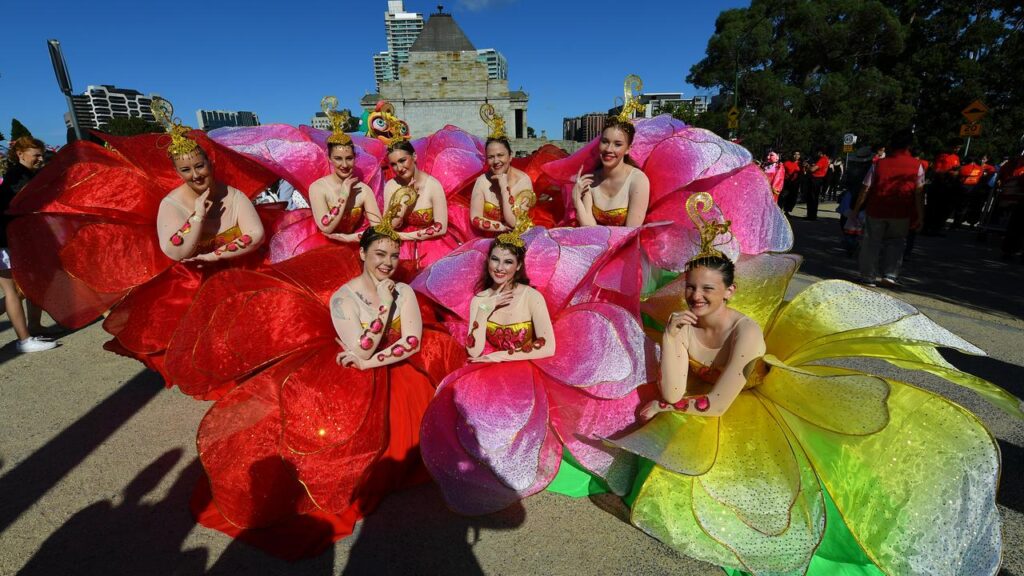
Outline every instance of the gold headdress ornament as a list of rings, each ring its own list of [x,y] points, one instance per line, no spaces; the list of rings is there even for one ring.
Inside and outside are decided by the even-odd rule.
[[[536,197],[532,190],[527,190],[520,193],[513,208],[513,211],[517,218],[516,225],[512,230],[499,235],[496,240],[502,244],[509,245],[521,248],[525,245],[521,236],[533,226],[533,222],[529,215],[529,209],[535,205],[536,201]]]
[[[631,121],[635,113],[643,112],[645,108],[638,96],[634,96],[634,91],[638,94],[643,88],[643,83],[639,76],[632,74],[626,76],[624,83],[624,92],[622,110],[616,119],[626,122]]]
[[[687,199],[686,209],[699,234],[700,242],[700,250],[698,254],[689,260],[691,262],[707,258],[728,258],[720,251],[715,247],[726,244],[733,238],[730,231],[731,221],[704,217],[710,215],[714,207],[713,197],[708,192],[700,192],[692,195]],[[717,239],[723,235],[727,235],[723,242]]]
[[[399,241],[399,236],[392,226],[392,222],[405,207],[413,207],[418,199],[418,195],[414,188],[407,186],[402,186],[395,191],[379,223],[373,227],[376,232],[389,238],[394,241]]]
[[[151,103],[151,110],[156,119],[164,128],[172,140],[167,147],[169,154],[173,157],[185,156],[199,148],[199,144],[194,140],[188,137],[191,128],[183,125],[180,119],[174,117],[174,110],[172,104],[162,97],[154,96]]]
[[[480,106],[480,116],[483,121],[488,127],[490,131],[488,138],[500,139],[507,137],[505,127],[505,120],[497,114],[492,104],[485,103]]]
[[[340,112],[337,110],[338,106],[338,100],[336,96],[325,96],[321,101],[321,108],[331,122],[332,129],[332,133],[327,140],[328,144],[352,145],[352,138],[343,130],[351,116],[346,112]]]

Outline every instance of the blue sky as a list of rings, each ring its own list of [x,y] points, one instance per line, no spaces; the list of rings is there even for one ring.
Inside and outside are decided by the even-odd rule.
[[[45,43],[50,38],[61,40],[76,94],[91,84],[112,84],[169,98],[185,123],[194,125],[196,108],[256,111],[263,123],[307,124],[324,94],[337,94],[343,107],[357,109],[360,96],[374,89],[372,54],[385,49],[383,15],[387,8],[386,0],[324,2],[252,0],[176,0],[169,2],[49,0],[41,2],[4,3],[4,52],[0,64],[0,131],[9,136],[10,118],[16,117],[47,143],[63,144],[66,101],[57,87]],[[546,129],[549,137],[560,138],[562,117],[611,108],[627,73],[640,74],[648,91],[682,91],[689,96],[703,93],[684,83],[691,66],[701,59],[720,10],[748,5],[747,1],[690,2],[642,0],[615,2],[576,0],[452,0],[445,5],[477,48],[496,48],[509,59],[510,88],[529,92],[528,123],[539,132]],[[436,11],[436,2],[405,0],[405,10],[429,14]]]

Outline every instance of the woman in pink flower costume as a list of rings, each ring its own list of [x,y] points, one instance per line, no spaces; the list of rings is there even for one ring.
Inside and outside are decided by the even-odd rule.
[[[635,133],[628,148],[628,156],[649,180],[649,198],[644,219],[630,218],[630,225],[644,224],[640,237],[644,259],[653,267],[678,273],[684,270],[687,259],[686,251],[678,250],[679,246],[689,244],[695,230],[682,208],[688,197],[697,192],[709,192],[727,220],[734,224],[736,253],[755,254],[790,250],[793,242],[792,230],[780,210],[776,208],[768,181],[747,150],[706,130],[689,126],[665,114],[656,118],[632,120]],[[542,169],[566,190],[574,190],[575,196],[586,197],[582,192],[594,183],[584,176],[605,160],[603,145],[600,137],[569,157],[546,164]],[[619,204],[604,206],[609,209],[628,207],[625,197],[617,197]],[[627,224],[620,214],[618,219],[605,219],[606,225]],[[607,159],[614,160],[622,151],[609,151]],[[581,225],[585,218],[576,211]],[[568,202],[574,195],[565,193]],[[619,166],[623,173],[628,166]]]
[[[295,187],[297,192],[308,202],[310,207],[290,211],[282,218],[279,231],[269,240],[270,261],[278,262],[321,246],[343,243],[354,247],[362,230],[378,222],[380,217],[379,203],[383,181],[381,168],[386,152],[386,146],[376,139],[358,135],[352,136],[343,131],[349,116],[337,110],[337,97],[327,96],[321,100],[321,107],[332,123],[332,131],[278,124],[255,127],[221,128],[209,133],[212,139],[252,159]]]
[[[637,388],[648,380],[648,363],[653,347],[644,335],[636,315],[602,297],[606,291],[623,290],[612,279],[624,275],[624,262],[634,262],[636,229],[591,227],[547,230],[535,227],[517,237],[527,227],[521,219],[515,230],[494,240],[480,239],[467,244],[423,271],[412,285],[450,312],[449,329],[453,335],[465,335],[467,351],[476,362],[446,377],[424,415],[420,446],[428,469],[439,484],[450,507],[463,514],[483,514],[502,509],[545,488],[555,479],[564,453],[620,493],[628,489],[635,469],[633,456],[603,444],[601,438],[628,427],[635,419],[640,400]],[[480,292],[469,282],[454,282],[450,279],[480,277]],[[634,284],[626,297],[638,298],[638,287]]]

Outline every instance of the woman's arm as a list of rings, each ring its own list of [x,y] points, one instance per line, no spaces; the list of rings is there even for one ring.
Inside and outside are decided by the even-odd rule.
[[[440,237],[446,235],[448,224],[448,219],[447,200],[443,190],[439,182],[432,178],[425,185],[431,201],[431,205],[433,216],[433,224],[425,228],[408,232],[399,233],[399,238],[403,240],[427,240]]]
[[[194,213],[186,215],[183,210],[166,199],[159,204],[157,219],[157,230],[160,248],[166,256],[176,261],[181,261],[187,259],[195,252],[200,240],[202,233],[203,216]],[[208,191],[199,197],[204,203],[208,197]]]
[[[593,215],[593,194],[592,187],[594,179],[593,174],[582,174],[583,165],[580,166],[572,192],[573,203],[576,213],[577,222],[579,226],[596,226],[597,223]]]
[[[359,183],[357,188],[353,189],[359,193],[359,199],[357,204],[353,205],[352,211],[361,206],[369,226],[373,226],[379,223],[381,218],[372,190],[364,184]],[[351,233],[340,233],[338,232],[326,235],[330,238],[337,241],[347,243],[358,243],[362,233],[365,228],[361,228]]]
[[[351,192],[352,178],[343,181],[339,204],[332,209],[329,206],[327,198],[330,193],[330,187],[325,181],[329,176],[318,180],[311,185],[309,191],[309,202],[314,221],[321,232],[327,235],[333,233],[342,219],[342,210],[346,205]]]
[[[671,315],[662,338],[661,361],[661,375],[659,386],[662,399],[667,403],[674,404],[682,400],[686,392],[688,376],[689,360],[686,344],[689,331],[693,329],[689,324],[675,325]]]
[[[630,184],[628,209],[625,226],[636,227],[642,226],[647,214],[650,197],[650,186],[649,179],[639,168],[635,168],[636,172]]]
[[[339,364],[343,354],[359,361],[368,360],[378,348],[383,337],[387,330],[386,323],[392,303],[390,297],[382,294],[387,291],[387,286],[377,292],[381,303],[373,320],[364,329],[360,321],[359,314],[359,304],[355,300],[351,289],[340,291],[333,296],[331,302],[331,311],[336,331],[345,350],[339,357]]]
[[[476,358],[480,356],[485,348],[486,338],[487,321],[494,310],[494,298],[482,293],[472,297],[470,308],[469,329],[467,339],[467,355],[471,358]]]
[[[472,193],[470,207],[470,217],[471,225],[476,229],[485,232],[502,232],[509,229],[504,223],[488,218],[484,215],[485,195],[484,191],[490,187],[490,182],[486,175],[481,175],[476,181]],[[500,202],[503,207],[505,202]]]
[[[502,350],[493,352],[485,356],[489,361],[529,360],[546,358],[554,355],[556,350],[555,336],[552,324],[543,296],[534,289],[527,287],[523,296],[528,299],[527,303],[534,331],[534,340],[522,349],[507,351]]]
[[[754,321],[747,319],[742,319],[737,327],[728,362],[723,368],[718,379],[711,392],[707,396],[707,410],[698,409],[698,398],[689,398],[684,408],[680,408],[702,416],[720,416],[724,414],[743,388],[747,379],[747,367],[764,355],[766,349],[762,331]]]
[[[241,232],[241,236],[223,245],[216,247],[213,252],[197,255],[193,260],[208,261],[223,260],[237,258],[248,254],[256,250],[262,244],[264,237],[264,228],[257,212],[251,201],[239,191],[233,189],[228,193],[232,195],[231,201],[236,203],[236,210],[238,217],[237,224]],[[234,249],[229,247],[233,245]]]
[[[401,302],[399,317],[401,321],[402,330],[401,339],[388,348],[381,350],[368,359],[358,362],[358,367],[363,370],[393,364],[406,359],[420,350],[422,335],[422,319],[415,295],[411,287],[405,284],[397,284],[396,288],[400,294],[399,298]]]
[[[533,190],[532,183],[528,175],[524,172],[519,172],[519,178],[515,184],[509,187],[507,191],[504,191],[505,196],[501,202],[503,217],[505,221],[510,227],[514,227],[517,222],[517,216],[514,209],[522,194],[527,193],[533,194]],[[535,195],[533,200],[536,201]]]

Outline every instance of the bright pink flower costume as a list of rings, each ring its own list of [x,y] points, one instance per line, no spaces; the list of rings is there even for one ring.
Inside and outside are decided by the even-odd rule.
[[[636,257],[636,229],[591,227],[554,229],[533,228],[523,236],[527,248],[526,265],[533,287],[543,295],[556,335],[556,355],[544,359],[470,365],[446,377],[424,416],[420,442],[424,460],[452,508],[465,514],[482,514],[499,510],[546,487],[557,474],[564,446],[582,466],[605,479],[614,491],[628,491],[635,466],[634,458],[600,440],[627,428],[635,421],[640,398],[637,388],[650,379],[654,347],[644,335],[636,313],[609,301],[621,300],[638,302],[639,266]],[[477,278],[491,242],[482,238],[462,247],[423,271],[412,285],[452,313],[449,329],[458,339],[467,337],[467,316],[474,291],[471,281],[452,282],[452,278]]]

